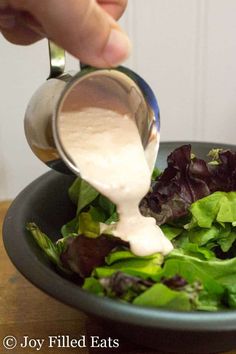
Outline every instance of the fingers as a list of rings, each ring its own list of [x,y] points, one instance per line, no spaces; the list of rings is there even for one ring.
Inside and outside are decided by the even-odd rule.
[[[115,19],[118,20],[124,12],[127,5],[127,0],[97,0],[98,4],[108,13]]]
[[[27,21],[29,21],[29,15],[25,13],[21,13],[7,9],[0,11],[0,28],[3,35],[7,40],[15,44],[26,45],[31,44],[43,38],[46,35],[40,32],[40,27],[35,25],[35,29],[33,30],[27,25]],[[35,21],[31,20],[32,24]]]
[[[28,26],[27,22],[32,24],[35,22],[32,16],[27,13],[17,11],[11,8],[7,0],[0,0],[0,30],[5,38],[9,41],[15,44],[26,45],[33,43],[41,39],[45,36],[40,30],[40,26],[35,24],[34,29]]]
[[[26,27],[20,24],[18,24],[14,27],[17,32],[11,30],[7,30],[7,29],[1,31],[3,36],[10,42],[14,44],[25,45],[29,45],[34,43],[42,39],[42,36],[39,35],[32,31]]]
[[[31,1],[33,13],[38,20],[49,37],[64,48],[73,55],[77,57],[82,61],[91,65],[99,67],[110,66],[115,66],[121,63],[129,55],[130,46],[128,38],[121,30],[113,19],[93,0],[44,0],[38,1]]]
[[[116,66],[126,59],[129,54],[130,48],[130,43],[128,38],[120,28],[112,17],[117,18],[122,14],[127,2],[126,0],[88,0],[9,0],[10,6],[16,10],[28,11],[36,20],[39,29],[46,34],[46,36],[55,42],[80,60],[88,64],[98,67]],[[10,38],[9,30],[2,33]],[[26,27],[33,29],[28,21]],[[32,33],[28,33],[31,41],[33,39]],[[23,30],[21,26],[21,35]],[[24,35],[26,33],[24,27]]]

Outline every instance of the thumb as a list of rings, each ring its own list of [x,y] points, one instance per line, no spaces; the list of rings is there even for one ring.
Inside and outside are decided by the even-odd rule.
[[[130,43],[128,37],[121,29],[113,18],[94,0],[23,0],[17,0],[18,6],[23,3],[24,10],[28,11],[32,14],[42,27],[47,36],[70,53],[84,62],[97,67],[112,66],[116,66],[128,57],[130,50]]]

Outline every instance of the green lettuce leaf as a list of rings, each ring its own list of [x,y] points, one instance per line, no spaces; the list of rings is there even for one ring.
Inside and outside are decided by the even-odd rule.
[[[99,194],[99,192],[90,185],[90,184],[83,180],[81,180],[80,188],[78,198],[77,210],[77,214],[79,214],[81,210],[87,206],[93,201],[96,199]]]
[[[112,235],[115,224],[108,224],[106,220],[104,223],[104,216],[102,212],[101,212],[97,209],[93,207],[92,206],[88,212],[83,212],[78,215],[78,234],[86,236],[91,238],[95,238],[101,235],[101,234]]]
[[[206,260],[215,259],[215,253],[205,247],[201,247],[195,243],[186,242],[182,247],[182,249],[184,252],[184,254],[192,256],[198,258],[202,260]]]
[[[167,259],[164,264],[162,271],[157,274],[155,278],[156,281],[160,281],[162,277],[171,277],[177,274],[187,280],[189,284],[195,283],[193,282],[198,281],[203,285],[204,289],[210,293],[221,295],[224,293],[224,287],[220,283],[216,277],[215,274],[213,275],[205,269],[207,264],[210,270],[214,269],[214,264],[209,265],[210,261],[206,261],[200,260],[194,257],[179,253],[178,256],[176,252],[176,258],[173,256]]]
[[[78,234],[79,226],[79,219],[77,215],[75,218],[70,221],[66,224],[62,226],[61,231],[63,237],[67,237],[72,236],[75,234]]]
[[[230,308],[236,309],[236,289],[235,278],[228,284],[226,284],[226,291],[225,300],[228,304]]]
[[[189,298],[187,294],[183,292],[177,291],[172,290],[166,286],[162,284],[156,284],[134,299],[133,304],[141,306],[152,307],[165,308],[178,311],[191,311],[191,306]]]
[[[162,171],[160,170],[156,167],[155,167],[152,173],[151,181],[152,179],[152,181],[156,181],[157,178],[161,175]]]
[[[100,195],[98,199],[98,203],[101,208],[106,212],[108,217],[112,216],[116,210],[116,208],[115,204],[114,204],[107,198],[102,195]]]
[[[41,231],[35,223],[27,223],[26,228],[31,234],[38,245],[41,248],[45,254],[50,260],[53,263],[66,273],[68,273],[68,270],[64,268],[61,261],[60,256],[64,250],[64,244],[62,243],[53,243],[49,237]]]
[[[204,290],[200,292],[197,300],[196,303],[195,309],[199,311],[209,311],[213,312],[218,311],[221,309],[224,309],[225,307],[222,303],[222,297],[217,294],[212,293],[210,294],[206,291]]]
[[[94,221],[90,213],[84,213],[86,212],[79,214],[79,228],[78,232],[81,236],[82,235],[92,238],[95,238],[99,236],[100,234],[100,227],[99,222]]]
[[[183,226],[182,233],[181,228],[178,234],[178,227],[176,236],[173,228],[173,234],[171,234],[172,230],[168,225],[163,225],[164,233],[166,227],[166,234],[170,233],[170,238],[173,239],[174,248],[179,248],[187,250],[188,244],[194,244],[214,252],[218,256],[221,258],[225,258],[218,249],[220,248],[223,253],[231,251],[235,243],[236,239],[235,219],[236,215],[236,192],[216,192],[193,203],[190,208],[190,212],[191,218],[188,223]]]
[[[164,234],[170,241],[177,237],[178,236],[183,232],[183,228],[173,226],[166,224],[162,225],[161,224],[161,228]]]
[[[68,190],[68,194],[70,199],[73,203],[77,205],[78,204],[78,200],[79,196],[81,183],[82,179],[78,177],[79,178],[76,178],[69,188]]]
[[[95,222],[105,222],[107,218],[106,215],[105,211],[100,207],[95,207],[92,205],[91,205],[88,212],[92,218]]]
[[[171,273],[176,272],[181,275],[185,278],[190,282],[196,279],[200,280],[202,284],[204,284],[206,288],[209,292],[222,293],[224,286],[228,285],[236,284],[236,257],[229,259],[222,260],[217,258],[208,260],[202,260],[189,255],[184,254],[182,250],[174,250],[167,258],[163,270]],[[159,273],[158,278],[162,275]]]
[[[110,224],[118,222],[119,219],[118,214],[116,211],[104,222],[109,225],[110,225]]]
[[[149,256],[143,257],[136,256],[130,252],[125,250],[126,251],[120,251],[113,252],[108,255],[105,260],[108,265],[106,266],[96,268],[93,272],[93,276],[100,278],[108,277],[119,270],[124,273],[135,276],[140,277],[143,279],[152,279],[161,269],[161,265],[163,262],[163,257],[161,254],[157,253],[153,255]]]
[[[227,252],[230,250],[234,243],[236,239],[236,228],[229,228],[229,230],[227,230],[227,227],[226,227],[221,234],[218,240],[217,241],[218,244],[221,248],[223,252]]]
[[[83,285],[83,289],[88,291],[99,296],[103,296],[104,295],[104,291],[103,287],[100,283],[98,279],[96,279],[93,277],[90,277],[86,278]]]
[[[69,189],[69,197],[73,203],[77,204],[77,213],[75,218],[70,221],[66,224],[62,226],[61,230],[63,237],[67,237],[76,233],[85,235],[89,237],[98,237],[106,228],[103,224],[109,225],[113,223],[118,221],[118,216],[116,212],[116,207],[109,199],[104,196],[100,195],[91,185],[79,177],[75,179],[75,180]],[[108,233],[110,233],[108,228]]]
[[[138,260],[136,259],[143,260],[154,260],[157,264],[161,265],[164,259],[162,255],[159,253],[147,256],[137,256],[130,251],[131,250],[126,249],[122,248],[124,249],[116,250],[112,251],[106,258],[105,260],[107,265],[111,265],[119,261],[123,261],[129,259],[133,259]]]
[[[190,211],[194,219],[198,225],[203,228],[210,228],[215,220],[216,221],[221,224],[227,222],[233,224],[236,220],[236,192],[216,192],[208,196],[199,200],[191,205]]]
[[[68,193],[70,198],[73,203],[77,204],[77,214],[79,214],[81,210],[87,206],[93,201],[96,199],[99,194],[100,193],[87,182],[81,178],[77,177],[69,189]]]

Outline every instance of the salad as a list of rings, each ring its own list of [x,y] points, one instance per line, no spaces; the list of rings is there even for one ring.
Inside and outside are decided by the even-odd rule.
[[[130,250],[129,243],[113,236],[113,231],[118,220],[117,207],[81,178],[76,178],[68,191],[70,199],[76,206],[75,217],[62,227],[60,239],[55,243],[33,222],[28,223],[27,228],[46,255],[65,276],[77,282],[84,289],[99,296],[108,297],[137,305],[183,311],[214,311],[236,308],[236,152],[230,150],[214,149],[208,153],[208,162],[195,156],[191,149],[191,145],[183,145],[172,152],[167,159],[167,166],[164,171],[154,170],[152,187],[140,204],[140,209],[143,215],[153,217],[174,246],[174,250],[165,256],[159,253],[142,257],[134,255]]]

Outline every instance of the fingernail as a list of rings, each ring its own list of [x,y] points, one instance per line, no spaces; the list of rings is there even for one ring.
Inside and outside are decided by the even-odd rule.
[[[116,29],[112,29],[109,36],[108,40],[103,52],[103,58],[108,65],[109,66],[116,66],[122,63],[129,56],[131,49],[131,44],[129,39],[126,34]]]
[[[5,29],[10,29],[14,27],[16,23],[16,20],[14,15],[8,15],[0,14],[0,28]]]

